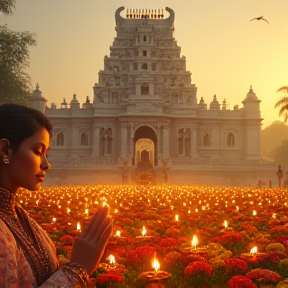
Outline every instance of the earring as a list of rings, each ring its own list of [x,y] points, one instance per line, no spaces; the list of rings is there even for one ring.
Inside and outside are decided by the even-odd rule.
[[[3,160],[3,161],[5,164],[9,164],[9,159],[7,155],[4,155]]]

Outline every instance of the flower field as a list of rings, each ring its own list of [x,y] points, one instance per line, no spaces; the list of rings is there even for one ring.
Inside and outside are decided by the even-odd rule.
[[[74,241],[93,213],[105,203],[109,206],[109,212],[114,222],[113,235],[110,239],[100,266],[92,276],[91,285],[99,287],[139,287],[193,288],[210,287],[282,287],[288,287],[288,251],[288,189],[217,188],[213,187],[179,186],[160,185],[155,186],[100,185],[98,186],[74,186],[45,188],[37,192],[21,191],[18,201],[54,240],[61,265],[68,261]],[[155,257],[161,266],[157,272],[152,266],[152,262]],[[159,277],[162,270],[166,277]],[[148,271],[153,272],[146,275]]]

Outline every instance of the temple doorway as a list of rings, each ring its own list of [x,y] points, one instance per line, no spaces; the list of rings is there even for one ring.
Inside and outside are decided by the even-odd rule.
[[[134,151],[132,160],[132,164],[137,166],[138,162],[141,162],[141,155],[149,158],[150,162],[151,163],[153,167],[158,165],[157,164],[157,137],[155,132],[151,127],[147,126],[141,126],[135,131],[134,136]],[[142,151],[146,151],[145,153],[141,153]]]
[[[155,151],[154,146],[154,142],[150,139],[144,138],[138,139],[135,145],[135,165],[139,164],[138,163],[138,162],[145,161],[149,160],[153,167],[154,167],[154,155]]]

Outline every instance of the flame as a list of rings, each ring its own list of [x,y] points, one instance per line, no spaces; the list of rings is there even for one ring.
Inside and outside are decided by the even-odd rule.
[[[225,219],[224,224],[225,229],[228,227],[228,223]]]
[[[79,222],[77,224],[77,231],[81,231],[81,226]]]
[[[88,215],[89,211],[86,207],[85,212],[85,214]]]
[[[252,255],[256,254],[258,250],[256,246],[254,246],[250,251],[251,256]]]
[[[112,254],[110,255],[109,256],[110,264],[115,264],[116,262],[115,258]]]
[[[195,249],[196,251],[197,246],[199,242],[198,243],[198,239],[196,235],[194,235],[191,242],[192,245]]]
[[[155,270],[156,274],[157,273],[160,267],[160,265],[157,259],[156,258],[155,256],[153,262],[152,266]]]
[[[56,221],[56,218],[54,216],[52,220],[55,224]]]
[[[175,215],[175,220],[178,221],[179,221],[179,215]]]
[[[143,226],[142,231],[142,236],[145,236],[147,232],[146,228],[144,227],[146,226]]]
[[[253,210],[253,216],[256,216],[257,215],[257,211],[255,210]]]
[[[121,233],[118,229],[116,232],[116,236],[119,237],[120,237]]]

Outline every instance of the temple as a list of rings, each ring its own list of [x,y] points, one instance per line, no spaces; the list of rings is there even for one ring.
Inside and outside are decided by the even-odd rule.
[[[105,55],[103,69],[99,71],[99,77],[93,88],[94,94],[92,102],[88,97],[81,107],[76,94],[68,104],[64,98],[60,108],[53,104],[43,110],[53,123],[53,141],[50,153],[50,160],[58,176],[64,169],[77,171],[75,178],[79,174],[91,175],[90,171],[109,172],[111,179],[120,179],[121,174],[126,173],[130,184],[135,182],[135,172],[141,161],[142,150],[145,154],[156,174],[158,183],[163,182],[164,168],[168,171],[169,180],[185,178],[186,183],[190,183],[200,175],[201,171],[207,175],[209,171],[218,177],[236,179],[242,173],[246,183],[261,160],[260,149],[260,134],[261,128],[260,101],[251,87],[247,87],[248,93],[239,97],[242,101],[243,106],[228,107],[225,99],[220,99],[215,95],[209,95],[205,98],[197,99],[197,87],[192,83],[191,72],[186,69],[186,59],[173,36],[175,12],[167,6],[165,14],[163,9],[126,9],[120,7],[115,12],[116,36],[110,49],[110,55]],[[31,102],[32,107],[38,105],[41,92],[38,86],[33,94],[36,100]]]

